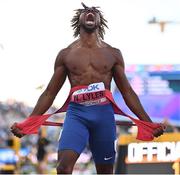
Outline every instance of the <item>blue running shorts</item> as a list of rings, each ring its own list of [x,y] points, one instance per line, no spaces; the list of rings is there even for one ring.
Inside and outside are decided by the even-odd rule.
[[[96,164],[113,164],[115,159],[115,149],[116,131],[116,127],[114,115],[114,111],[112,107],[111,103],[106,104],[102,105],[98,105],[86,106],[72,102],[70,102],[66,115],[65,121],[63,127],[59,143],[59,151],[66,150],[72,150],[80,154],[88,144],[89,144],[94,160]]]

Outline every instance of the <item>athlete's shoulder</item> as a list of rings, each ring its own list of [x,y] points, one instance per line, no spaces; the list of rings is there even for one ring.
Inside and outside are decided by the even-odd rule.
[[[58,54],[57,57],[57,59],[61,59],[61,60],[66,58],[66,56],[68,53],[70,49],[71,48],[66,47],[66,48],[61,49]]]
[[[62,49],[61,49],[58,54],[58,55],[63,56],[65,56],[69,50],[69,48],[67,47]]]
[[[109,48],[111,51],[111,53],[115,59],[117,64],[125,65],[124,64],[124,60],[120,49],[112,46],[109,47]]]
[[[73,42],[66,47],[60,50],[57,56],[56,60],[57,62],[61,61],[61,62],[65,60],[69,52],[75,47],[76,47],[76,46],[78,42],[78,40],[77,40]]]
[[[106,47],[112,52],[117,53],[121,53],[120,49],[117,48],[112,46],[109,44],[103,41],[103,45],[104,43]]]
[[[121,56],[121,52],[120,49],[112,46],[110,48],[113,53],[117,55],[119,55],[120,54]]]
[[[55,60],[55,67],[58,67],[59,65],[63,65],[65,61],[68,50],[68,48],[65,48],[61,49],[57,55],[57,56]]]

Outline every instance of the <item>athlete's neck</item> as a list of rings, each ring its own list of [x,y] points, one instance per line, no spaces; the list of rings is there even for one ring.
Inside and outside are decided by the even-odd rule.
[[[83,30],[83,29],[81,30],[80,31],[80,42],[82,47],[94,48],[101,47],[102,47],[103,43],[102,45],[102,40],[100,38],[97,33],[97,31],[95,31],[91,33],[89,33]]]

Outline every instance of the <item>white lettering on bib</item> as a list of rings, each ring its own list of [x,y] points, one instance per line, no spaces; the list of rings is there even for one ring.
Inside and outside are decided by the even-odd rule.
[[[99,82],[101,83],[96,83],[90,84],[87,88],[83,88],[74,92],[72,95],[71,101],[75,102],[76,103],[82,104],[86,106],[96,105],[99,104],[103,104],[108,102],[107,98],[105,96],[105,87],[103,82]]]

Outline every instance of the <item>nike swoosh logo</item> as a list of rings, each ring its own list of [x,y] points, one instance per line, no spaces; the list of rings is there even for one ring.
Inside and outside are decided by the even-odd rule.
[[[105,157],[104,160],[109,160],[113,158],[114,157]]]

